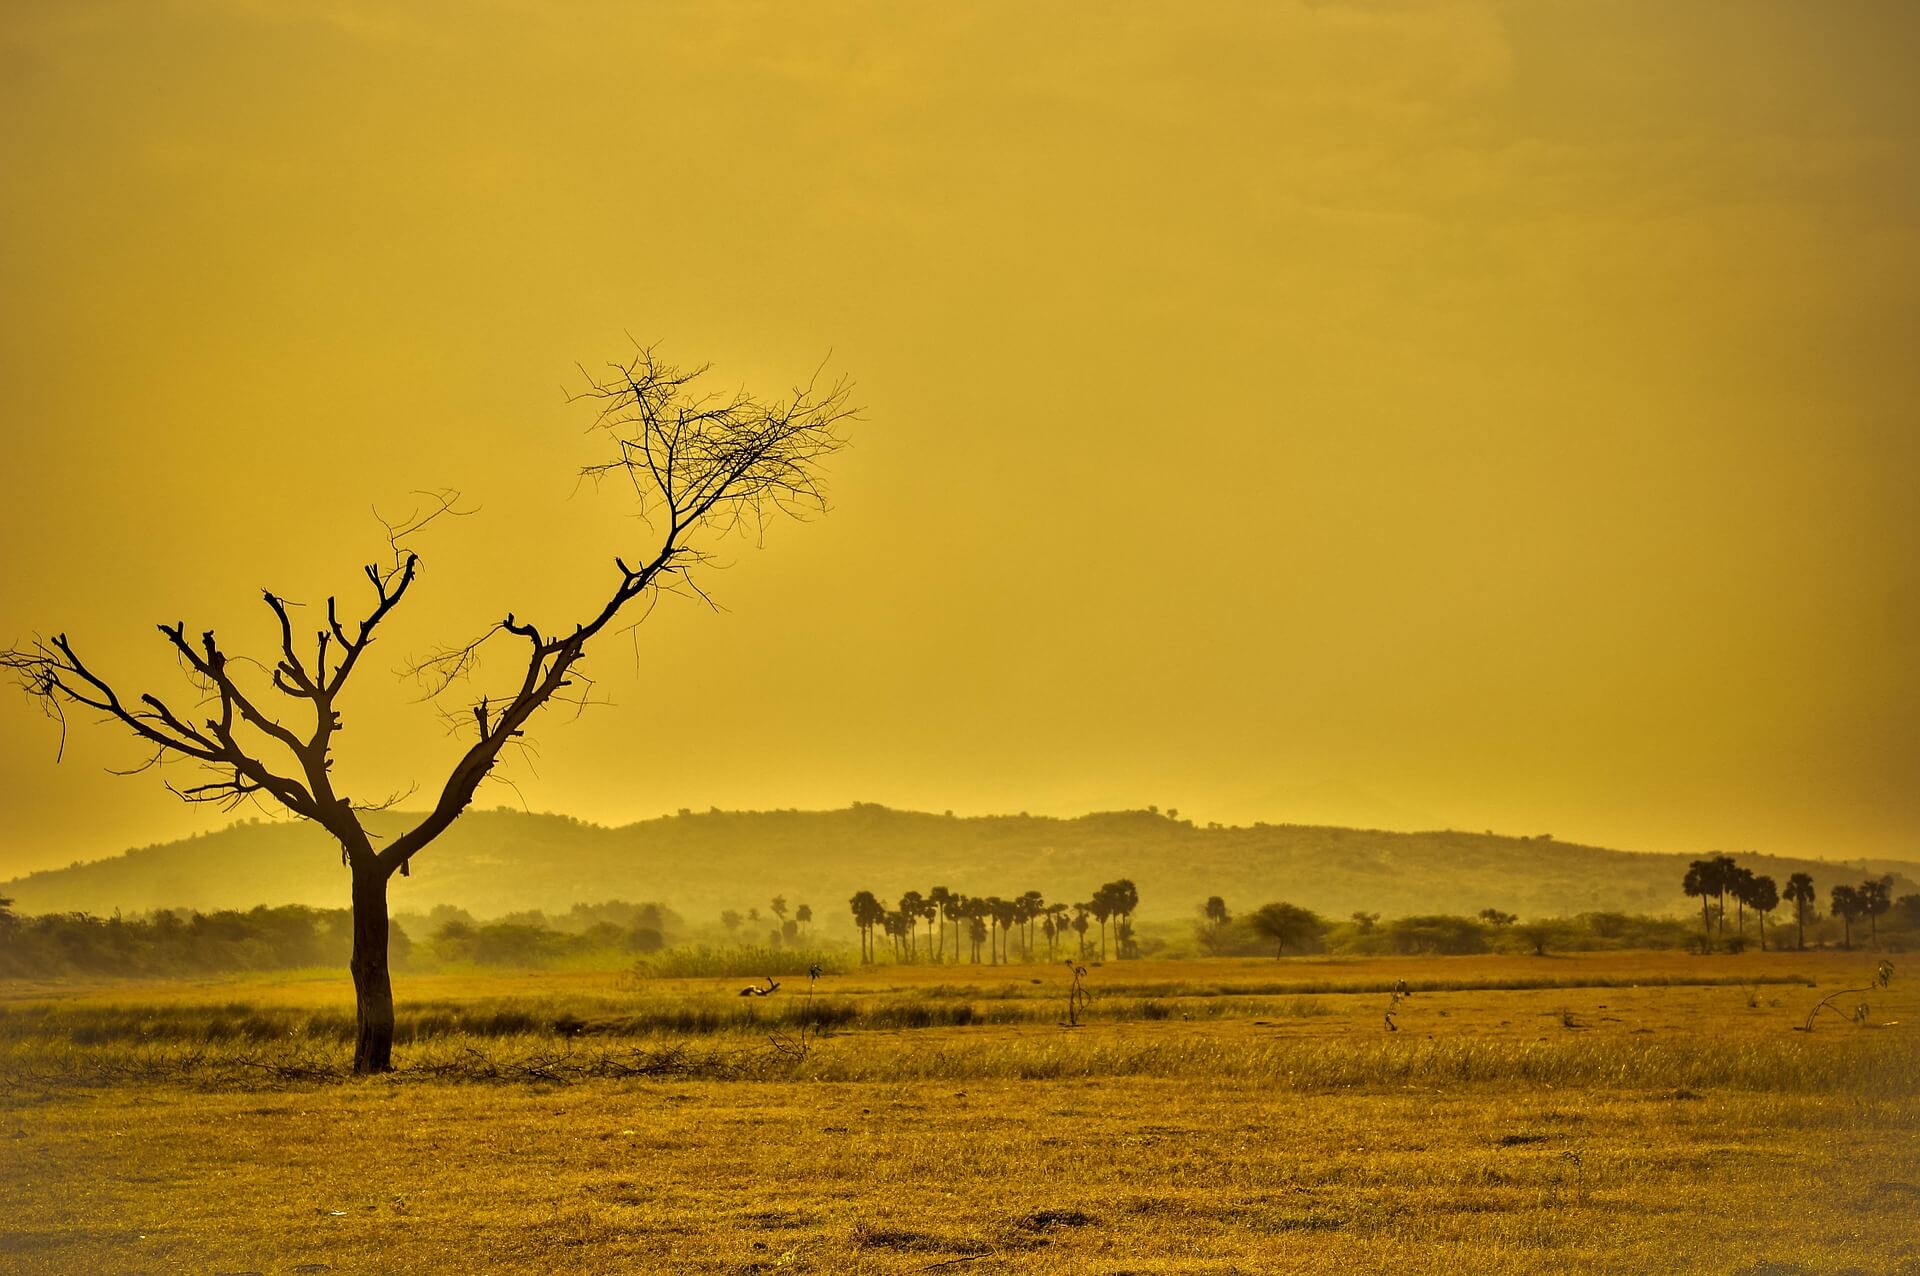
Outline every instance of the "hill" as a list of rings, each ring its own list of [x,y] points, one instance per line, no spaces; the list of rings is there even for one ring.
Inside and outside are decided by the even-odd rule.
[[[1359,908],[1393,915],[1500,908],[1529,917],[1597,910],[1679,914],[1689,907],[1678,886],[1691,854],[1634,853],[1547,840],[1450,831],[1409,833],[1297,825],[1208,828],[1145,811],[1099,813],[1068,819],[1021,815],[958,818],[858,803],[846,810],[687,813],[610,829],[561,816],[500,809],[471,812],[417,859],[412,876],[393,881],[394,909],[419,912],[449,902],[484,916],[531,908],[562,912],[576,902],[622,898],[664,901],[690,918],[707,919],[724,908],[762,907],[776,894],[811,903],[824,921],[837,922],[851,893],[865,887],[888,899],[941,884],[966,893],[1007,895],[1038,888],[1048,899],[1084,900],[1098,884],[1125,875],[1139,884],[1142,918],[1188,917],[1209,894],[1220,894],[1237,910],[1284,898],[1337,918]],[[311,825],[247,821],[217,832],[27,876],[0,885],[23,912],[230,908],[283,903],[344,907],[348,884],[335,847]],[[1741,854],[1740,861],[1783,882],[1794,871],[1809,872],[1821,888],[1867,875],[1859,865]],[[1888,861],[1870,867],[1897,876],[1896,895],[1920,890],[1920,865]],[[391,836],[418,818],[392,811],[367,817],[376,835]]]

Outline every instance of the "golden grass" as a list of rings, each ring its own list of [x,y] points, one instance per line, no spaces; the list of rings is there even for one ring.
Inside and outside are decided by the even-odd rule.
[[[854,1024],[883,1022],[887,1008],[964,1005],[1020,1011],[1006,1022],[835,1030],[799,1057],[774,1049],[764,1019],[696,1034],[619,1029],[682,1008],[738,1008],[731,981],[635,981],[612,974],[493,975],[408,981],[400,997],[465,1012],[407,1046],[395,1076],[356,1082],[338,1075],[345,1054],[331,1035],[74,1039],[63,1030],[135,1017],[203,1025],[242,1015],[311,1026],[341,1012],[340,979],[8,989],[0,997],[1,1267],[37,1271],[1019,1271],[1802,1272],[1919,1270],[1920,997],[1903,981],[1871,997],[1873,1026],[1794,1031],[1812,1001],[1872,967],[1861,954],[1744,954],[1736,958],[1612,953],[1549,961],[1512,957],[1410,961],[1125,963],[1092,972],[1100,1019],[1065,1030],[1060,975],[1049,968],[886,968],[822,982],[821,1003],[858,1006]],[[473,1032],[471,1022],[511,1009],[607,1027]],[[1403,978],[1456,987],[1401,1000],[1389,1034],[1381,986]],[[1548,965],[1567,987],[1529,987]]]

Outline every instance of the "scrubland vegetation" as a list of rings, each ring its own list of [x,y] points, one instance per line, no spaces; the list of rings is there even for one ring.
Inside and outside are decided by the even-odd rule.
[[[316,1270],[1121,1271],[1902,1271],[1920,1260],[1903,1219],[1920,1199],[1920,999],[1902,963],[1917,922],[1906,898],[1857,919],[1806,913],[1761,952],[1755,919],[1710,900],[1702,921],[1599,912],[1540,920],[1510,914],[1325,917],[1281,900],[1240,909],[1214,896],[1187,922],[1133,919],[1138,890],[1117,878],[1075,904],[1049,904],[1037,889],[974,897],[936,888],[886,904],[863,890],[832,921],[778,896],[691,921],[658,904],[608,903],[482,919],[449,907],[397,919],[396,1073],[355,1079],[353,990],[336,974],[352,935],[347,912],[294,908],[120,918],[0,917],[0,1182],[34,1184],[0,1231],[0,1255],[17,1270]]]
[[[1063,1272],[1300,1270],[1895,1271],[1920,1259],[1905,1218],[1920,1195],[1920,1000],[1903,977],[1845,1001],[1868,1012],[1799,1031],[1810,1006],[1872,974],[1863,954],[1600,951],[1567,955],[1146,959],[1087,965],[1083,1027],[1066,1029],[1066,964],[859,964],[855,953],[817,980],[776,974],[770,996],[745,996],[726,949],[698,961],[663,949],[617,971],[474,969],[402,977],[395,1074],[352,1079],[353,1002],[337,976],[5,985],[0,1010],[0,1111],[7,1182],[31,1182],[2,1230],[0,1250],[16,1270],[482,1270],[797,1271],[1038,1270]]]

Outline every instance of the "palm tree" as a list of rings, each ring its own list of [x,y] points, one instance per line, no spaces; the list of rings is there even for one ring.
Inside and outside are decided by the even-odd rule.
[[[1107,923],[1115,911],[1110,884],[1101,887],[1094,892],[1089,908],[1100,927],[1102,961],[1106,960],[1108,955],[1106,933]]]
[[[1750,903],[1756,878],[1752,870],[1744,867],[1729,865],[1726,884],[1728,892],[1732,894],[1736,902],[1737,928],[1739,935],[1744,936],[1744,911]]]
[[[1265,904],[1250,917],[1250,923],[1256,932],[1276,943],[1276,959],[1282,956],[1289,945],[1301,947],[1319,931],[1323,924],[1318,915],[1306,909],[1284,902]]]
[[[917,936],[917,923],[921,916],[924,900],[918,890],[909,890],[903,894],[899,901],[899,913],[908,920],[910,937],[908,947],[907,957],[910,961],[916,956]]]
[[[1131,879],[1121,878],[1102,888],[1108,894],[1113,913],[1127,926],[1124,941],[1116,927],[1116,952],[1120,958],[1125,959],[1133,948],[1131,918],[1138,905],[1138,891]]]
[[[1063,903],[1049,903],[1044,906],[1041,912],[1042,920],[1041,932],[1048,939],[1048,960],[1053,961],[1056,943],[1064,941],[1067,928],[1067,905]]]
[[[934,886],[928,893],[927,898],[936,916],[941,920],[939,926],[939,949],[937,961],[944,964],[945,938],[945,922],[953,920],[951,905],[954,899],[953,892],[945,886]]]
[[[1863,912],[1863,902],[1856,887],[1849,885],[1835,885],[1830,892],[1830,913],[1843,919],[1843,947],[1851,949],[1850,932],[1851,922]]]
[[[810,927],[813,916],[813,911],[808,903],[800,903],[795,910],[795,919],[803,931]]]
[[[1870,920],[1870,940],[1877,948],[1877,917],[1891,907],[1891,890],[1893,879],[1890,874],[1879,878],[1866,880],[1857,889],[1863,911]]]
[[[969,935],[972,945],[972,959],[975,964],[979,963],[979,947],[989,936],[983,919],[984,913],[977,901],[972,901],[975,905],[968,911]]]
[[[1010,938],[1017,919],[1018,909],[1016,902],[995,898],[993,902],[993,915],[1001,934],[1001,961],[1010,964]]]
[[[1074,915],[1070,925],[1078,937],[1079,954],[1082,959],[1086,957],[1088,949],[1085,933],[1089,927],[1088,919],[1091,907],[1087,904],[1073,904]]]
[[[1779,896],[1775,880],[1770,876],[1762,875],[1751,879],[1747,903],[1755,910],[1759,923],[1761,950],[1766,952],[1766,921],[1768,914],[1779,904]]]
[[[1022,920],[1025,925],[1025,939],[1023,945],[1023,959],[1030,961],[1033,933],[1033,922],[1045,912],[1046,905],[1042,893],[1037,890],[1027,890],[1020,898],[1024,915]]]
[[[1224,898],[1216,894],[1208,898],[1203,908],[1203,914],[1212,929],[1216,931],[1224,928],[1232,919]]]
[[[862,932],[862,962],[869,965],[873,960],[872,933],[873,927],[882,922],[885,916],[885,910],[871,890],[860,890],[849,901],[855,924]]]
[[[1724,936],[1725,897],[1732,887],[1737,868],[1735,861],[1724,853],[1716,852],[1712,859],[1715,869],[1714,876],[1717,899],[1717,930]]]
[[[961,930],[968,898],[954,891],[942,905],[943,915],[946,921],[953,925],[955,936],[955,961],[957,965],[961,960],[962,935]]]
[[[1683,879],[1683,890],[1687,896],[1701,898],[1703,929],[1710,941],[1712,935],[1711,917],[1708,906],[1708,899],[1719,892],[1719,868],[1716,859],[1695,859],[1690,863]]]
[[[1783,894],[1786,899],[1794,903],[1798,931],[1797,948],[1804,951],[1804,929],[1806,918],[1817,897],[1815,885],[1810,876],[1803,872],[1796,872],[1790,876]]]
[[[939,904],[930,899],[923,899],[920,910],[920,918],[928,924],[927,955],[929,960],[934,960],[935,938],[934,933],[941,911]]]

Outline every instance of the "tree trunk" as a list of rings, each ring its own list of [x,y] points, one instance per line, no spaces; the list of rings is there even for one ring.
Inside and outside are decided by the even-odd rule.
[[[1805,911],[1803,905],[1796,903],[1797,938],[1796,950],[1804,950],[1804,917]]]
[[[386,873],[377,865],[356,861],[353,871],[353,950],[350,967],[355,984],[357,1004],[357,1041],[354,1062],[354,1074],[365,1075],[392,1071],[391,1054],[395,1023],[388,959],[389,923]]]

